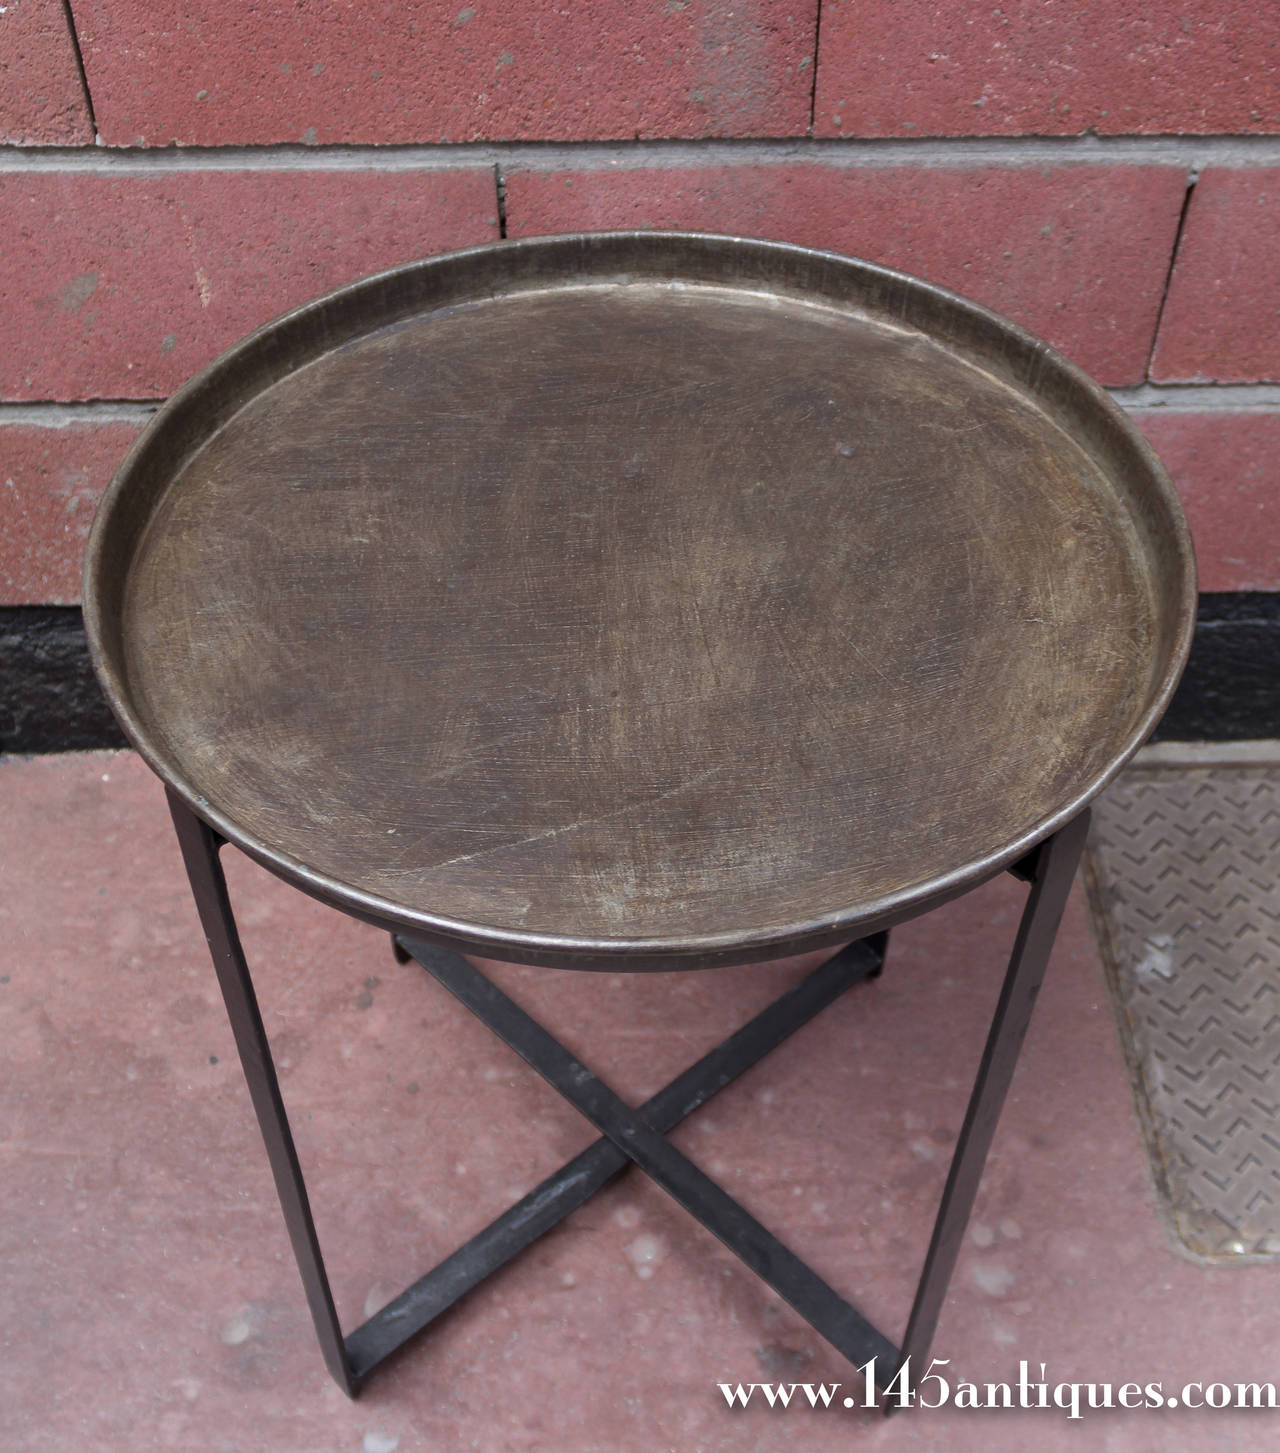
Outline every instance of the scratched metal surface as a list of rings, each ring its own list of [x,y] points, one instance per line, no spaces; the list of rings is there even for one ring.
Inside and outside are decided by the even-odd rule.
[[[1273,1260],[1280,1256],[1280,769],[1273,765],[1131,768],[1098,800],[1089,848],[1092,904],[1136,1089],[1155,1181],[1168,1223],[1187,1251],[1208,1261]]]
[[[703,239],[622,236],[488,250],[336,296],[197,383],[127,466],[99,521],[86,584],[91,632],[107,691],[151,763],[233,838],[324,897],[519,958],[698,962],[763,956],[899,916],[987,875],[1073,812],[1141,740],[1173,683],[1190,626],[1191,552],[1171,489],[1131,428],[1085,379],[991,315],[896,274],[795,249]]]

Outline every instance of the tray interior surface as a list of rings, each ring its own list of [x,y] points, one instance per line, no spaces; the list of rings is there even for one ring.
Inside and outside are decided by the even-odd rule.
[[[635,280],[535,289],[420,313],[329,350],[255,395],[179,465],[135,540],[120,600],[130,707],[157,756],[249,842],[357,894],[495,935],[565,935],[607,943],[781,938],[798,926],[849,920],[1002,850],[1062,809],[1114,762],[1155,690],[1160,585],[1126,504],[1094,456],[1023,393],[923,334],[862,312],[746,289]]]

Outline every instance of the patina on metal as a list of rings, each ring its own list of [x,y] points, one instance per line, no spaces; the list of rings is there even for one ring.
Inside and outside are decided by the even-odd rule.
[[[1147,735],[1175,684],[1191,631],[1195,587],[1188,536],[1173,490],[1141,437],[1100,390],[1043,344],[972,303],[869,264],[776,244],[663,234],[605,234],[498,245],[422,262],[343,289],[266,327],[178,393],[139,441],[103,504],[86,562],[86,621],[102,682],[128,736],[179,795],[223,835],[299,886],[389,928],[510,959],[617,969],[755,960],[868,932],[987,878],[1075,814]]]
[[[697,235],[626,233],[503,243],[412,265],[356,284],[282,318],[231,351],[171,400],[138,443],[102,504],[86,559],[86,624],[103,687],[129,737],[163,778],[327,1365],[346,1391],[624,1167],[634,1163],[701,1221],[855,1364],[875,1358],[878,1382],[925,1357],[1084,839],[1088,803],[1150,732],[1173,691],[1190,642],[1195,594],[1191,546],[1174,491],[1139,434],[1097,386],[1035,338],[955,295],[866,263],[787,246]],[[603,1137],[353,1332],[341,1331],[219,856],[230,842],[315,896],[380,926],[594,1123]],[[903,1341],[898,1347],[664,1138],[668,1131],[848,987],[881,971],[887,928],[1008,868],[1031,886]],[[764,958],[858,940],[642,1106],[630,1108],[460,954],[578,968],[684,969]]]

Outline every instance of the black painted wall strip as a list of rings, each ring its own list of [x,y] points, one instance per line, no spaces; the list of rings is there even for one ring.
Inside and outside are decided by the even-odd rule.
[[[125,746],[124,739],[102,697],[90,667],[81,614],[77,607],[20,606],[0,608],[0,753],[41,753]],[[1187,670],[1172,704],[1155,735],[1155,740],[1224,741],[1280,737],[1280,593],[1203,594],[1200,599],[1197,632]]]
[[[38,753],[125,746],[125,740],[104,700],[91,668],[81,613],[79,607],[23,606],[0,608],[0,753]]]
[[[1197,628],[1187,668],[1173,700],[1153,739],[1183,741],[1224,741],[1280,738],[1280,592],[1243,592],[1200,595]]]

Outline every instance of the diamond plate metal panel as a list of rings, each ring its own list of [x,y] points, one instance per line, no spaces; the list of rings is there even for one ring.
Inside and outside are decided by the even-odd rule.
[[[1280,768],[1261,764],[1205,767],[1134,767],[1124,774],[1097,804],[1088,855],[1091,905],[1114,995],[1156,1182],[1172,1229],[1192,1256],[1212,1261],[1280,1260]]]

